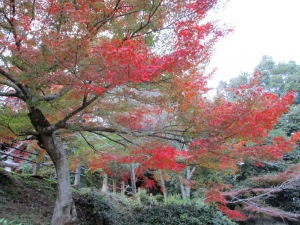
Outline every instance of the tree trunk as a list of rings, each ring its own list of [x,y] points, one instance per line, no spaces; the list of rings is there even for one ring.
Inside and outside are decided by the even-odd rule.
[[[182,180],[183,179],[179,174],[178,177],[180,183],[180,187],[182,198],[183,199],[190,198],[191,188],[191,183],[189,183],[191,180],[193,174],[195,170],[195,167],[193,167],[192,171],[191,168],[189,166],[187,166],[186,171],[186,181],[188,182],[187,185],[184,184]]]
[[[178,178],[180,183],[180,187],[182,199],[186,199],[186,195],[185,188],[182,182],[182,178],[178,175]]]
[[[159,171],[160,174],[161,186],[164,198],[165,203],[167,200],[167,190],[165,184],[165,182],[162,175],[162,171]]]
[[[51,225],[70,225],[76,223],[77,215],[75,205],[73,201],[72,194],[70,179],[70,174],[68,166],[67,158],[65,152],[63,148],[54,134],[50,135],[41,135],[40,139],[42,140],[42,146],[46,149],[52,160],[54,164],[56,169],[58,186],[57,189],[57,195],[53,214],[51,222]]]
[[[187,166],[186,171],[187,169],[187,178],[186,176],[187,181],[190,181],[192,177],[193,172],[194,168],[191,172],[191,170],[190,166]],[[185,186],[185,190],[186,198],[190,199],[190,195],[191,189],[190,184],[186,185]]]
[[[131,174],[131,179],[132,193],[134,196],[137,192],[136,183],[135,172],[133,163],[130,164]]]
[[[117,189],[116,185],[117,187],[117,183],[116,179],[113,179],[113,193],[116,194],[116,187]]]
[[[124,196],[125,194],[125,183],[123,180],[121,183],[121,195]]]

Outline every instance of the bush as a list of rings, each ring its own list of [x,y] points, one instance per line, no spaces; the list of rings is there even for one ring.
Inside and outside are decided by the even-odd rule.
[[[157,206],[152,208],[148,208],[144,209],[134,212],[134,217],[129,221],[125,224],[136,225],[151,225],[155,224],[168,225],[174,224],[179,225],[231,225],[236,224],[231,221],[220,212],[216,208],[207,206],[201,207],[195,204],[186,204],[184,205],[173,205]]]
[[[213,206],[208,206],[200,202],[192,203],[192,202],[181,204],[177,201],[177,196],[173,196],[176,201],[170,204],[162,205],[154,205],[151,207],[146,207],[145,203],[141,205],[137,205],[134,200],[124,201],[124,197],[106,193],[101,193],[89,192],[91,193],[86,193],[77,198],[76,204],[83,205],[90,215],[95,219],[94,224],[113,225],[175,225],[234,225],[235,223],[230,220]],[[141,201],[148,202],[149,200],[144,192],[140,192]]]
[[[10,221],[10,222],[3,218],[1,219],[0,220],[0,224],[3,225],[22,225],[22,223],[19,223],[15,221]]]

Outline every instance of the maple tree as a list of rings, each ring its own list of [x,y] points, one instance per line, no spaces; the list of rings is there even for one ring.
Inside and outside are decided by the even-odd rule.
[[[201,23],[208,11],[218,3],[214,0],[194,0],[186,2],[175,0],[168,1],[158,0],[151,1],[127,0],[90,1],[86,0],[59,0],[25,1],[5,0],[0,3],[0,43],[1,60],[0,64],[1,106],[3,113],[1,117],[1,136],[7,140],[18,138],[37,140],[40,147],[46,150],[53,162],[57,172],[58,192],[51,224],[73,224],[76,219],[76,211],[72,198],[67,157],[59,138],[68,133],[83,131],[96,133],[102,137],[109,132],[129,140],[128,136],[136,136],[138,127],[130,125],[133,119],[129,117],[125,120],[118,120],[118,114],[129,115],[133,108],[122,107],[122,101],[134,102],[134,91],[145,88],[136,84],[143,83],[156,86],[159,91],[159,84],[171,80],[173,85],[187,89],[186,85],[192,85],[193,80],[188,80],[188,73],[196,77],[198,67],[206,62],[211,52],[210,48],[226,31],[219,28],[215,22]],[[149,132],[142,137],[150,136],[162,138],[161,134]],[[143,97],[142,93],[138,98],[151,98],[151,94]],[[151,107],[142,113],[150,112]],[[136,115],[138,119],[146,116]]]
[[[189,143],[188,148],[184,150],[175,149],[169,147],[165,149],[162,147],[154,149],[146,146],[153,146],[154,144],[148,141],[144,147],[130,151],[129,155],[119,157],[119,163],[138,163],[138,171],[146,171],[150,169],[177,172],[179,172],[186,168],[190,176],[185,179],[179,177],[181,185],[185,185],[184,190],[193,185],[192,175],[197,167],[205,168],[223,172],[225,174],[230,174],[235,173],[238,169],[237,165],[247,159],[251,159],[257,165],[261,165],[266,161],[275,161],[282,158],[284,154],[293,150],[297,145],[297,141],[299,138],[299,133],[295,133],[289,140],[282,137],[273,137],[270,141],[268,138],[269,133],[277,123],[280,117],[289,110],[289,106],[293,103],[295,92],[291,91],[281,98],[273,94],[264,91],[260,84],[260,79],[261,75],[258,72],[250,81],[248,85],[242,85],[237,88],[228,91],[235,93],[235,102],[227,101],[222,95],[216,97],[213,101],[206,98],[202,95],[196,95],[187,102],[182,105],[178,104],[170,113],[174,118],[170,121],[176,124],[177,134],[181,136],[181,143],[185,145]],[[213,189],[207,193],[207,203],[218,202],[218,208],[232,219],[237,220],[244,220],[247,218],[238,211],[230,210],[226,205],[226,201],[219,191],[215,191],[214,186],[211,186]],[[147,123],[141,123],[142,119],[138,123],[139,126],[147,126]],[[91,165],[98,167],[96,159]],[[182,195],[188,197],[188,192]],[[172,134],[176,137],[176,131]],[[187,168],[193,165],[193,169]],[[167,120],[171,119],[166,116]],[[172,93],[176,95],[176,91]]]
[[[295,196],[298,196],[297,179],[297,168],[299,160],[299,143],[294,142],[297,140],[298,123],[299,93],[299,88],[296,81],[299,76],[299,66],[293,60],[286,63],[281,62],[277,63],[270,56],[263,56],[260,62],[256,67],[256,70],[261,72],[259,82],[264,92],[274,93],[280,97],[284,96],[292,90],[295,90],[295,97],[289,111],[283,114],[278,120],[266,139],[266,143],[270,143],[271,140],[291,140],[295,146],[294,150],[286,153],[281,157],[276,160],[269,161],[271,158],[261,158],[262,162],[255,165],[253,161],[249,160],[239,166],[240,171],[236,175],[225,178],[225,182],[230,182],[228,178],[236,180],[232,182],[233,186],[225,191],[225,189],[221,190],[218,194],[226,197],[228,205],[233,208],[238,205],[239,211],[243,212],[250,219],[260,217],[259,213],[263,213],[268,216],[274,218],[283,218],[290,221],[297,221],[298,213],[298,205]],[[249,85],[252,75],[247,73],[241,73],[238,77],[231,79],[229,83],[225,82],[221,82],[218,88],[219,93],[222,93],[225,98],[232,101],[236,100],[235,91],[240,85],[244,84]],[[285,144],[280,147],[278,149],[284,149]],[[232,90],[227,92],[226,89]]]
[[[260,84],[260,74],[257,74],[250,80],[248,85],[244,84],[235,89],[229,91],[234,92],[234,97],[235,101],[231,102],[227,101],[223,102],[224,97],[217,98],[218,102],[214,109],[214,112],[210,111],[210,116],[212,116],[206,124],[210,124],[209,130],[209,134],[213,137],[204,138],[195,141],[191,143],[191,147],[202,153],[200,154],[194,154],[192,160],[201,160],[202,165],[223,171],[226,175],[238,170],[237,165],[247,159],[251,159],[257,166],[264,165],[265,161],[276,161],[282,159],[283,155],[291,151],[297,146],[297,142],[300,134],[296,132],[289,138],[275,136],[270,141],[269,132],[273,130],[278,121],[283,114],[288,112],[289,106],[293,103],[294,97],[294,91],[288,93],[280,99],[275,95],[264,91]],[[237,211],[227,208],[225,197],[221,195],[220,190],[213,189],[207,193],[207,203],[218,202],[218,208],[226,214],[230,218],[236,220],[245,220],[246,216]],[[221,111],[219,116],[215,117],[215,113]]]
[[[236,163],[242,159],[251,157],[259,164],[261,158],[280,158],[283,153],[293,148],[297,135],[289,141],[277,137],[270,143],[265,144],[265,138],[280,116],[288,110],[288,106],[293,100],[293,91],[279,99],[276,95],[264,92],[258,85],[257,77],[247,86],[241,86],[236,90],[237,102],[229,102],[220,95],[213,101],[204,96],[208,90],[206,83],[211,74],[205,75],[203,71],[209,60],[214,43],[230,31],[220,28],[216,22],[203,22],[208,11],[217,5],[218,1],[212,0],[171,1],[155,0],[119,0],[97,1],[79,0],[75,1],[67,0],[24,1],[4,0],[0,5],[0,39],[1,53],[0,70],[1,106],[3,113],[0,118],[1,136],[7,140],[14,138],[36,140],[39,146],[47,151],[56,168],[58,184],[58,192],[51,224],[73,224],[76,220],[76,210],[73,202],[66,151],[61,141],[74,133],[79,133],[92,149],[107,159],[121,160],[120,163],[139,164],[139,170],[150,169],[180,171],[185,166],[177,161],[178,157],[183,157],[186,165],[198,165],[223,171],[236,171]],[[110,141],[118,145],[107,155],[97,152],[98,148],[84,137],[87,132]],[[183,151],[177,151],[172,145],[174,141],[189,147]],[[108,167],[101,162],[98,166]],[[108,174],[112,171],[104,168]],[[93,166],[97,167],[97,160]]]

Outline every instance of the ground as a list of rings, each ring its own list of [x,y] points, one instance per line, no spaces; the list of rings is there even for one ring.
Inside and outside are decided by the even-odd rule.
[[[56,182],[51,180],[35,176],[27,175],[22,175],[14,173],[10,173],[4,172],[0,167],[0,219],[3,218],[8,221],[13,221],[26,225],[45,225],[50,224],[51,217],[56,195]],[[96,224],[92,215],[89,211],[89,207],[84,204],[78,203],[77,208],[79,220],[78,224]],[[80,195],[74,194],[74,200],[80,203]],[[77,192],[75,188],[73,192]]]

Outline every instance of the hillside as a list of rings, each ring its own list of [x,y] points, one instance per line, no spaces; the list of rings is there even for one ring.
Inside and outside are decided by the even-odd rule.
[[[24,224],[38,225],[45,224],[50,224],[50,222],[56,195],[56,182],[38,177],[34,177],[29,175],[24,175],[13,173],[7,173],[0,167],[0,219],[3,218],[8,221],[14,221]],[[93,217],[87,211],[85,206],[77,205],[80,221],[78,224],[96,224]],[[78,196],[77,199],[81,199]]]
[[[145,224],[143,225],[160,224],[199,225],[203,224],[212,225],[217,224],[232,225],[235,224],[213,207],[209,207],[202,204],[181,204],[175,203],[167,205],[161,204],[155,199],[151,207],[149,205],[149,197],[142,191],[138,201],[128,197],[106,193],[88,188],[73,189],[73,193],[78,215],[78,221],[77,225],[130,225]],[[10,222],[15,221],[11,224],[34,225],[45,225],[50,224],[51,217],[56,194],[56,182],[44,178],[14,173],[7,173],[0,168],[0,220],[4,219]]]

